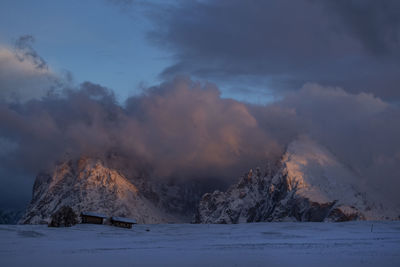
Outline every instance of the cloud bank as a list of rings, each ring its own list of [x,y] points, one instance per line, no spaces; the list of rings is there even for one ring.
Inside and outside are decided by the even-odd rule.
[[[161,48],[173,54],[174,64],[163,71],[162,76],[167,78],[183,73],[206,79],[210,79],[237,89],[263,86],[266,91],[298,90],[304,83],[311,82],[332,86],[339,86],[353,93],[367,92],[389,101],[400,101],[400,85],[400,2],[395,0],[385,0],[381,1],[367,0],[320,1],[306,0],[292,1],[286,0],[272,1],[254,0],[249,1],[233,0],[217,0],[215,1],[178,1],[176,5],[163,6],[148,16],[157,25],[149,35],[150,39]]]
[[[187,78],[182,77],[149,89],[141,96],[129,98],[124,108],[118,105],[112,92],[105,88],[88,82],[75,89],[65,89],[61,96],[48,96],[20,104],[2,103],[0,120],[3,139],[18,144],[14,157],[18,165],[34,169],[38,166],[45,166],[66,153],[72,156],[84,155],[106,157],[113,153],[130,159],[132,164],[138,169],[145,169],[157,176],[185,175],[199,178],[203,175],[209,175],[210,170],[214,170],[214,175],[227,176],[227,170],[245,166],[255,162],[261,163],[270,158],[281,154],[282,148],[272,136],[260,129],[257,121],[245,104],[233,100],[220,98],[218,89],[213,85],[194,82]]]
[[[52,88],[55,87],[57,79],[55,75],[44,65],[44,62],[36,61],[40,59],[35,58],[34,55],[24,54],[28,51],[22,51],[18,50],[14,51],[4,47],[0,47],[0,99],[3,99],[17,101],[25,101],[34,98],[39,98],[50,92]]]
[[[249,168],[279,159],[288,143],[301,135],[306,135],[326,146],[343,162],[351,167],[360,176],[360,181],[376,188],[377,192],[385,193],[392,201],[400,202],[396,189],[399,185],[400,172],[397,167],[400,162],[400,109],[367,93],[353,94],[338,88],[323,87],[316,84],[307,84],[299,90],[288,95],[278,102],[262,106],[246,104],[230,99],[221,99],[219,89],[213,84],[194,81],[187,77],[178,77],[170,81],[147,89],[141,95],[129,98],[123,107],[117,103],[112,91],[99,85],[86,82],[75,88],[64,88],[62,94],[45,96],[39,99],[16,103],[2,100],[0,107],[0,144],[2,148],[0,169],[6,169],[10,175],[21,169],[33,176],[42,169],[50,168],[56,160],[61,160],[67,156],[74,158],[82,155],[100,157],[110,160],[117,159],[118,164],[130,167],[129,177],[146,175],[163,179],[178,178],[231,183],[236,181],[238,175]]]

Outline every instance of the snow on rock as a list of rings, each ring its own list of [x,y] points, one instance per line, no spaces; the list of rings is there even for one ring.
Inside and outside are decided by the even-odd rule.
[[[105,214],[108,216],[117,216],[134,218],[140,223],[158,223],[167,222],[174,219],[172,217],[155,206],[153,202],[149,200],[140,193],[136,186],[126,179],[122,174],[115,170],[105,167],[100,160],[87,158],[83,158],[78,161],[68,161],[58,165],[52,175],[46,174],[40,174],[35,181],[33,189],[33,198],[25,214],[19,222],[25,224],[40,224],[49,222],[52,214],[61,207],[66,205],[71,207],[78,214],[85,211],[94,211]]]
[[[89,211],[114,216],[136,219],[140,223],[188,222],[188,217],[195,213],[195,223],[231,223],[273,221],[336,221],[398,219],[400,207],[392,207],[389,202],[382,204],[370,190],[362,183],[363,179],[355,174],[350,168],[343,164],[328,150],[308,138],[300,138],[290,144],[279,162],[269,165],[263,173],[259,168],[251,170],[225,192],[217,191],[203,195],[200,201],[201,192],[197,184],[163,184],[158,181],[151,183],[151,179],[135,178],[126,179],[122,172],[105,166],[101,160],[85,158],[75,161],[67,161],[58,165],[52,174],[40,174],[35,181],[32,200],[25,214],[19,222],[26,224],[34,224],[49,223],[51,216],[62,206],[69,206],[78,214]]]
[[[260,169],[252,170],[241,178],[237,184],[230,187],[226,193],[217,191],[205,194],[200,202],[198,210],[195,216],[195,223],[231,223],[273,221],[336,221],[365,220],[398,219],[399,210],[392,207],[385,207],[377,202],[368,198],[366,188],[362,183],[362,179],[356,175],[348,168],[339,162],[331,152],[308,138],[303,137],[291,143],[283,157],[274,167],[268,167],[265,173],[261,173]]]

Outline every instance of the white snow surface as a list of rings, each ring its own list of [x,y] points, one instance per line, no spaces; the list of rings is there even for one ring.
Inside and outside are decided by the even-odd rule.
[[[400,266],[400,222],[396,221],[373,222],[368,220],[342,223],[256,223],[229,225],[181,224],[135,225],[131,230],[104,225],[81,224],[68,228],[51,228],[41,225],[0,225],[0,266],[122,266],[294,266]]]

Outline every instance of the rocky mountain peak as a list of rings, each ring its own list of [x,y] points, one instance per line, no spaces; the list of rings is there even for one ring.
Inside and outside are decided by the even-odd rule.
[[[166,222],[175,219],[161,210],[151,201],[141,194],[136,186],[117,171],[104,166],[103,162],[98,159],[82,158],[76,161],[71,160],[58,164],[52,174],[43,173],[38,176],[35,182],[33,190],[33,197],[26,213],[20,221],[22,223],[48,223],[52,214],[61,207],[65,205],[71,206],[78,215],[81,211],[95,211],[115,216],[132,217],[143,223],[153,223]]]
[[[249,171],[239,178],[238,182],[230,186],[226,192],[216,191],[204,194],[201,198],[201,185],[189,181],[172,183],[140,176],[131,175],[128,180],[124,173],[130,173],[109,166],[126,166],[127,160],[122,164],[106,165],[102,160],[85,157],[75,160],[67,160],[57,164],[53,172],[39,174],[34,184],[32,201],[19,223],[48,223],[52,214],[63,206],[69,206],[78,214],[83,211],[93,211],[106,214],[110,216],[130,217],[135,219],[140,223],[187,222],[195,212],[195,223],[231,223],[273,221],[331,221],[397,219],[400,213],[399,209],[370,198],[370,194],[359,176],[341,162],[327,149],[308,138],[301,138],[289,144],[286,152],[278,162],[269,162],[264,169],[256,168]],[[135,166],[128,166],[130,171]]]
[[[270,221],[343,221],[352,220],[397,218],[400,212],[389,208],[385,209],[380,205],[368,199],[360,178],[344,165],[338,161],[332,153],[308,138],[300,138],[289,145],[286,152],[280,161],[272,167],[268,165],[264,174],[257,167],[256,171],[251,170],[240,178],[237,184],[233,185],[225,192],[216,191],[212,193],[205,194],[200,202],[198,210],[195,216],[195,222],[202,223],[232,223]]]

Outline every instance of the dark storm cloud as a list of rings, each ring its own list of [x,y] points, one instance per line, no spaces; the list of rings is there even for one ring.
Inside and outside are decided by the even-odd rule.
[[[145,95],[128,99],[126,108],[129,116],[137,119],[140,127],[146,135],[146,141],[140,143],[147,145],[146,151],[152,153],[151,157],[153,161],[157,161],[157,169],[162,173],[190,173],[189,176],[202,177],[209,175],[222,177],[226,176],[230,178],[235,177],[234,172],[239,173],[254,162],[261,164],[265,163],[265,160],[279,157],[282,152],[283,148],[274,137],[265,131],[261,130],[256,119],[245,104],[229,99],[222,99],[216,85],[194,82],[186,77],[176,78],[172,83],[167,83],[148,89]]]
[[[266,84],[272,90],[300,88],[305,82],[316,82],[324,84],[344,87],[354,92],[370,92],[389,100],[400,100],[399,79],[400,61],[399,28],[400,10],[398,1],[385,0],[381,1],[311,1],[307,0],[291,1],[286,0],[274,1],[262,1],[218,0],[216,1],[180,1],[178,5],[159,10],[160,14],[154,15],[151,19],[156,22],[157,27],[150,35],[150,39],[161,47],[173,52],[176,63],[165,70],[162,76],[167,77],[180,73],[187,73],[198,77],[217,80],[221,82],[234,83],[241,79],[246,81],[251,80]]]
[[[400,185],[400,171],[398,167],[400,160],[400,141],[398,137],[400,133],[400,110],[398,106],[391,105],[372,95],[364,93],[354,94],[349,93],[340,88],[328,88],[313,84],[307,84],[299,91],[291,94],[277,104],[282,108],[295,111],[297,124],[302,126],[303,132],[325,146],[336,155],[341,162],[353,169],[359,175],[360,180],[373,187],[376,192],[390,197],[393,202],[400,204],[400,200],[397,190]]]
[[[0,148],[4,153],[0,154],[1,195],[0,202],[15,203],[21,198],[14,199],[21,191],[26,192],[26,184],[8,191],[9,185],[16,185],[22,181],[18,177],[25,175],[28,185],[39,171],[51,171],[55,162],[83,156],[102,158],[108,165],[121,171],[130,179],[142,176],[165,181],[200,182],[203,186],[215,189],[216,184],[229,184],[236,180],[239,175],[255,165],[263,166],[267,160],[277,159],[283,152],[283,148],[274,137],[261,129],[246,105],[233,100],[221,99],[217,88],[213,85],[194,82],[187,78],[178,78],[173,81],[148,89],[144,95],[128,99],[125,107],[121,107],[110,90],[92,83],[84,83],[78,88],[64,90],[63,94],[56,96],[47,96],[21,103],[10,103],[4,102],[0,104]]]
[[[355,35],[355,37],[359,39],[370,52],[378,56],[390,56],[397,53],[397,61],[399,56],[398,50],[400,42],[399,38],[400,30],[400,2],[395,0],[373,1],[375,0],[353,0],[349,1],[343,0],[338,1],[330,1],[318,2],[325,5],[328,11],[332,8],[332,12],[336,12],[343,24],[343,28]]]
[[[195,82],[184,76],[154,87],[146,89],[143,95],[129,98],[123,108],[116,101],[111,90],[88,82],[75,89],[65,89],[63,95],[51,96],[18,104],[3,102],[0,106],[0,144],[7,153],[1,153],[1,169],[8,169],[10,174],[21,168],[33,176],[41,169],[50,169],[55,160],[79,157],[83,155],[104,158],[120,166],[130,166],[128,177],[148,175],[162,179],[175,178],[223,181],[229,184],[236,181],[238,175],[247,169],[279,158],[287,145],[301,135],[307,135],[332,151],[340,161],[349,166],[358,174],[360,181],[376,189],[377,194],[382,193],[396,204],[400,201],[396,191],[399,185],[400,143],[398,137],[400,133],[400,109],[367,93],[351,94],[339,88],[328,88],[313,84],[308,84],[275,103],[264,106],[249,105],[233,100],[221,98],[218,88],[211,84]]]

